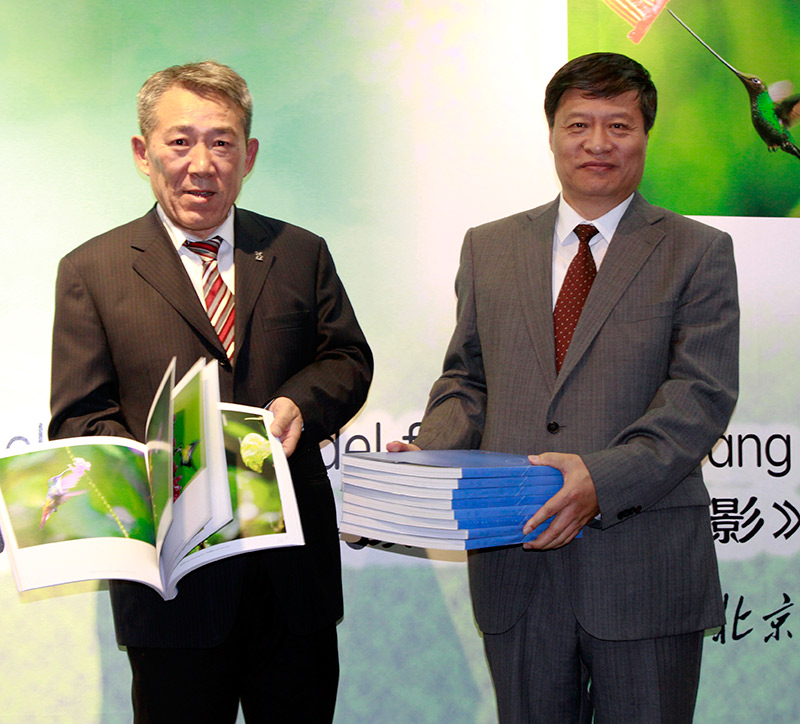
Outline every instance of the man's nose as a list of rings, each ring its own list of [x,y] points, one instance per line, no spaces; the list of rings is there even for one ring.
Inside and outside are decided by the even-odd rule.
[[[590,153],[597,154],[601,154],[610,150],[612,144],[607,129],[600,126],[594,126],[586,139],[586,148]]]
[[[196,143],[192,148],[189,154],[190,162],[189,169],[189,173],[203,176],[208,175],[212,172],[213,167],[210,149],[203,143]]]

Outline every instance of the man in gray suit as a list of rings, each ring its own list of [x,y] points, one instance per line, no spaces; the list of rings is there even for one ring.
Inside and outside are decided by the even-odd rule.
[[[276,415],[272,427],[289,457],[306,545],[249,553],[204,566],[182,579],[176,600],[166,602],[143,584],[111,581],[111,597],[118,643],[126,647],[132,671],[135,722],[235,722],[240,700],[247,722],[331,722],[339,677],[336,626],[343,613],[339,546],[333,497],[318,443],[344,425],[364,403],[372,373],[372,357],[324,241],[307,230],[233,206],[243,181],[255,162],[259,142],[250,136],[252,101],[245,81],[231,69],[214,61],[170,67],[148,78],[138,97],[140,132],[132,141],[136,166],[149,177],[158,204],[144,216],[90,240],[67,255],[59,265],[53,345],[50,437],[115,434],[143,440],[147,413],[161,377],[174,356],[179,377],[200,357],[219,362],[221,397],[226,401],[267,407]],[[213,248],[213,265],[195,250]],[[231,298],[233,305],[210,300]]]
[[[704,630],[725,622],[701,461],[725,429],[735,404],[738,382],[738,305],[731,239],[725,233],[647,203],[636,190],[643,173],[648,136],[656,111],[656,90],[645,68],[624,55],[597,53],[570,60],[548,83],[545,100],[551,147],[563,193],[552,203],[467,231],[457,281],[458,319],[439,380],[434,384],[416,443],[422,448],[473,448],[531,454],[532,464],[555,466],[564,474],[564,486],[525,524],[526,533],[552,518],[545,530],[525,545],[470,552],[469,572],[472,601],[494,681],[501,723],[620,723],[691,722],[697,693]],[[409,447],[392,442],[392,451]]]

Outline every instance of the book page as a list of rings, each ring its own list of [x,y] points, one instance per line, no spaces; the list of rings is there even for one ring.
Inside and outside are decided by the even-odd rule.
[[[25,452],[0,456],[0,523],[17,585],[20,590],[96,578],[127,578],[146,581],[151,584],[159,579],[155,548],[156,535],[146,473],[145,446],[125,438],[99,436],[87,438],[75,438],[45,443]]]
[[[177,582],[183,575],[208,562],[248,551],[290,545],[302,545],[304,541],[300,518],[288,463],[280,442],[268,430],[273,414],[264,409],[221,402],[220,406],[227,458],[227,470],[233,513],[232,521],[210,536],[176,566],[173,583]]]
[[[160,557],[162,546],[172,521],[173,435],[173,412],[172,395],[175,373],[175,358],[173,358],[166,371],[155,396],[148,415],[145,432],[147,453],[146,459],[149,490],[153,513],[153,519],[156,530],[156,553]]]
[[[201,359],[191,368],[175,386],[173,393],[173,429],[172,522],[161,552],[161,563],[165,578],[180,559],[204,537],[200,534],[212,518],[212,501],[209,489],[208,460],[208,442],[205,434],[204,415],[205,393],[202,373],[205,367],[205,361]]]

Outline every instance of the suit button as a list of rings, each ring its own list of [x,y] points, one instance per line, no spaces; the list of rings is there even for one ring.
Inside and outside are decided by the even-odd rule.
[[[549,433],[554,434],[558,433],[560,429],[559,423],[552,421],[547,424],[546,428]]]

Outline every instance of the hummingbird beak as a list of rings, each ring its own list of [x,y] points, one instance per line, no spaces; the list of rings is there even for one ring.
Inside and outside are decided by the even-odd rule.
[[[746,85],[746,79],[744,75],[730,64],[715,51],[704,41],[669,8],[666,8],[669,13],[696,39],[710,52],[719,60],[739,77]]]

